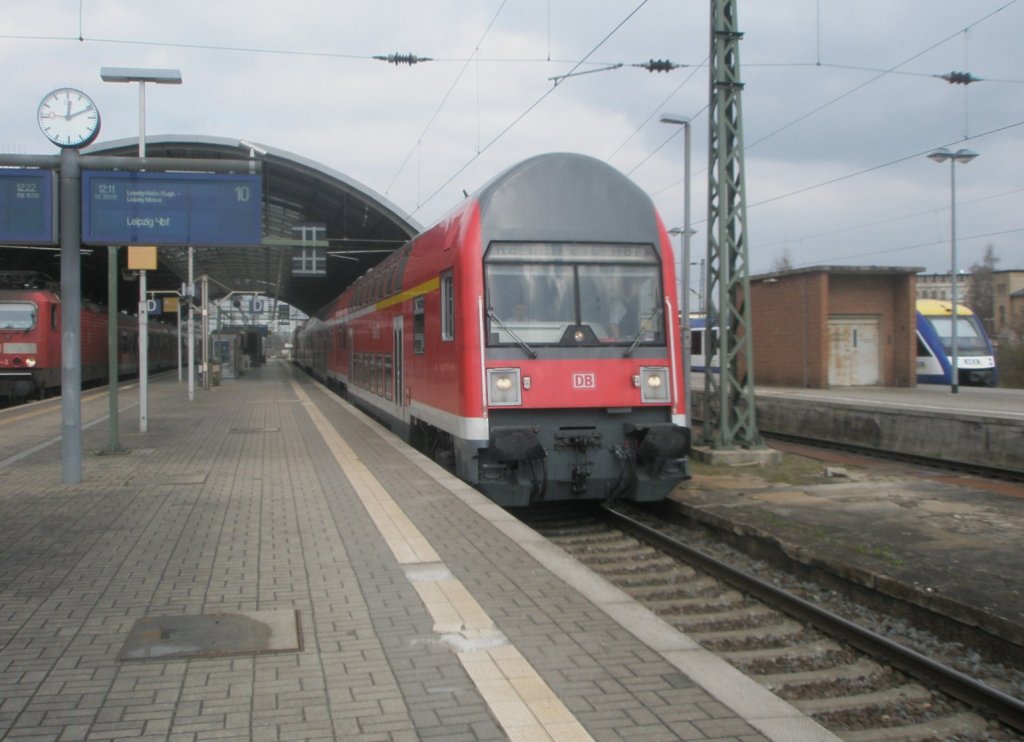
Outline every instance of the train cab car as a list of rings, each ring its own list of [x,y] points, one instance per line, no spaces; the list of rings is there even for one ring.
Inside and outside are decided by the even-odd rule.
[[[61,387],[61,337],[62,303],[55,283],[46,275],[31,271],[0,271],[0,399],[19,401],[32,397],[43,398]],[[105,307],[83,300],[80,317],[80,347],[81,381],[83,386],[108,381],[108,315]],[[153,322],[148,325],[149,370],[154,371],[173,367],[178,360],[177,329],[165,323]],[[118,377],[138,374],[138,320],[125,315],[118,315]]]
[[[60,299],[52,288],[50,279],[41,273],[26,271],[0,272],[0,397],[10,400],[22,399],[31,396],[43,396],[47,388],[60,385]]]
[[[359,280],[304,327],[296,339],[299,363],[503,506],[524,506],[538,501],[618,498],[646,501],[663,499],[688,473],[690,434],[684,402],[679,328],[671,243],[649,197],[618,171],[597,160],[576,154],[549,154],[529,159],[496,177],[434,227],[421,234]]]
[[[951,302],[938,300],[917,300],[917,383],[922,384],[953,384],[952,354],[953,311]],[[999,381],[993,348],[982,323],[970,308],[958,303],[956,327],[957,341],[957,385],[995,387]]]

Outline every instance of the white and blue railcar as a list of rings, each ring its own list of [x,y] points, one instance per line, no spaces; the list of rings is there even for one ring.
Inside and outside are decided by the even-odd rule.
[[[922,384],[953,384],[952,348],[953,320],[952,302],[940,300],[918,300],[916,309],[917,327],[917,383]],[[994,350],[982,324],[976,315],[968,307],[958,304],[956,321],[958,385],[992,387],[997,386],[998,376]]]

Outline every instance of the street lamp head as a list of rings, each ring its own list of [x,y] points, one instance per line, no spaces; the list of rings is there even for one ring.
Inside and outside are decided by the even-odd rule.
[[[972,151],[967,149],[958,149],[955,153],[945,148],[941,148],[932,152],[927,157],[939,163],[943,163],[950,160],[954,160],[959,163],[966,164],[978,156],[978,153]]]
[[[690,121],[689,117],[686,117],[679,114],[669,113],[663,113],[659,122],[680,125],[689,125]]]
[[[104,67],[100,69],[101,79],[106,82],[138,82],[143,83],[150,82],[160,84],[182,84],[181,72],[176,69],[143,68],[127,67]]]

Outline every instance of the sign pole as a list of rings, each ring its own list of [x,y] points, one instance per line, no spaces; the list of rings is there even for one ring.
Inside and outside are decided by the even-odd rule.
[[[188,283],[186,289],[183,293],[188,297],[188,326],[187,330],[188,344],[187,354],[188,362],[188,398],[190,402],[194,401],[195,379],[195,348],[194,325],[194,304],[195,290],[193,273],[194,247],[188,246]]]
[[[118,388],[119,375],[118,371],[119,349],[118,316],[118,277],[117,246],[108,246],[108,415],[109,419],[108,432],[108,453],[116,453],[120,451],[119,438]]]
[[[182,322],[181,303],[179,298],[176,309],[177,329],[176,339],[177,347],[177,359],[178,383],[182,381],[182,330],[181,326]]]
[[[146,293],[146,270],[140,270],[140,293],[138,318],[139,322],[139,383],[140,405],[140,432],[144,433],[148,431],[148,305]]]
[[[80,197],[81,177],[79,154],[76,149],[65,149],[61,152],[60,173],[61,319],[61,428],[63,483],[69,485],[81,483],[82,454],[81,425],[81,310],[82,306],[80,257],[81,251],[81,201]]]

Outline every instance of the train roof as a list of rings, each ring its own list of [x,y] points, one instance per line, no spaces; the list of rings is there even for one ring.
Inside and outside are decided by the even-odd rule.
[[[482,231],[485,241],[570,241],[593,242],[595,234],[601,236],[600,242],[619,242],[660,244],[659,226],[651,198],[622,173],[604,162],[588,156],[572,153],[547,153],[530,158],[505,170],[483,186],[475,195],[480,209]]]
[[[937,316],[952,315],[952,302],[947,300],[919,299],[916,304],[917,311],[926,316]],[[957,303],[957,315],[973,316],[974,313],[970,308],[962,303]]]
[[[56,285],[52,278],[42,272],[26,270],[12,270],[8,271],[0,271],[0,288],[5,289],[41,289],[50,290]]]

